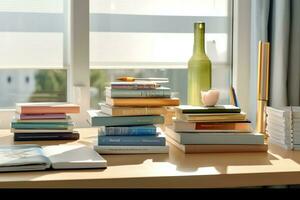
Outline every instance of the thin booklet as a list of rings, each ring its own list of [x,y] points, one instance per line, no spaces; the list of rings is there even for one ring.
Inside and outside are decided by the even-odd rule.
[[[107,161],[102,157],[98,153],[92,149],[86,146],[82,145],[61,145],[41,146],[34,144],[23,144],[19,145],[14,145],[0,146],[0,172],[19,171],[31,171],[53,169],[77,169],[100,168],[107,168]]]

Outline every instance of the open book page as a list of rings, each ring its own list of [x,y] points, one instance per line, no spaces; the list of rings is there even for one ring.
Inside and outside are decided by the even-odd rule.
[[[77,144],[71,145],[67,145],[63,144],[65,145],[59,145],[43,146],[43,150],[45,155],[49,158],[52,164],[52,168],[57,169],[78,169],[95,168],[106,168],[107,166],[107,161],[91,148],[84,145]]]
[[[0,146],[0,170],[1,172],[8,171],[25,171],[40,170],[44,170],[48,168],[50,168],[51,163],[49,159],[43,154],[42,148],[38,145],[32,145],[24,144],[22,145],[18,145]]]

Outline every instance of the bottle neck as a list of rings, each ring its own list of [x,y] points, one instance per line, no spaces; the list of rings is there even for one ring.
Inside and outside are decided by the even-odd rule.
[[[202,23],[196,23],[194,26],[194,46],[193,53],[195,54],[206,55],[205,50],[205,25]]]

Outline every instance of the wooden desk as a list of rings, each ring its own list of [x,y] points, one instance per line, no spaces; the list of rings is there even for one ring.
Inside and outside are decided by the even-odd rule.
[[[194,154],[184,154],[175,147],[171,145],[169,154],[127,155],[102,155],[108,160],[108,168],[104,170],[55,170],[28,172],[20,172],[0,173],[0,188],[18,188],[16,187],[28,188],[37,187],[42,188],[46,187],[55,188],[105,188],[109,187],[126,188],[158,188],[162,187],[173,188],[180,187],[184,188],[189,187],[195,188],[230,187],[293,184],[300,184],[300,152],[294,151],[287,151],[277,146],[271,145],[268,153],[216,153]],[[64,141],[58,142],[38,142],[42,145],[48,145],[62,143],[78,143],[85,144],[92,147],[93,143],[96,139],[97,129],[80,129],[81,139],[75,142],[68,142]],[[13,144],[13,135],[7,130],[0,130],[0,144]],[[26,142],[16,142],[17,145]]]

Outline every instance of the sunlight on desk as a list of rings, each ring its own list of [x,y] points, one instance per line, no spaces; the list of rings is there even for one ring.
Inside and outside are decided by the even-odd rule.
[[[294,151],[287,151],[277,146],[269,145],[269,152],[233,153],[213,153],[191,154],[186,154],[170,144],[170,154],[151,154],[129,155],[102,155],[107,161],[108,169],[64,170],[53,170],[30,172],[22,172],[0,173],[0,187],[24,187],[28,188],[32,187],[77,188],[94,188],[119,187],[123,188],[132,187],[152,188],[167,187],[171,188],[186,187],[191,187],[195,188],[200,187],[208,188],[213,187],[234,187],[268,185],[300,184],[300,152]],[[92,148],[97,134],[97,129],[92,129],[79,129],[81,138],[77,141],[45,142],[37,142],[41,145],[74,144],[83,144]],[[25,142],[13,142],[13,135],[7,130],[2,130],[0,137],[0,144],[21,144]]]

